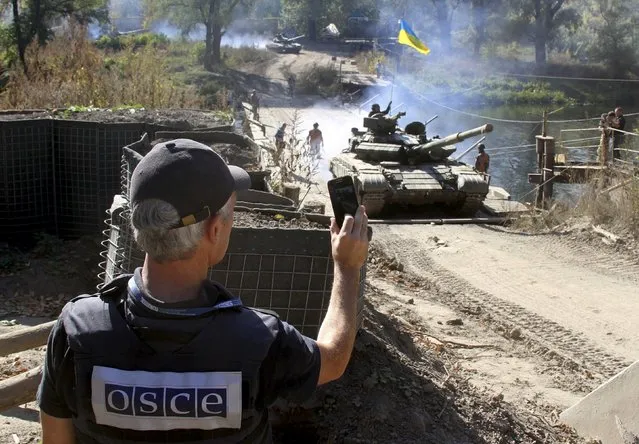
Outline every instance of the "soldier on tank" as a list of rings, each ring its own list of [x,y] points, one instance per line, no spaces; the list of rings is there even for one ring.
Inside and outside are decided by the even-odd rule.
[[[135,241],[146,254],[144,265],[132,274],[118,276],[96,294],[79,296],[66,304],[49,337],[41,384],[38,393],[43,443],[132,443],[145,442],[272,443],[268,409],[279,397],[300,403],[309,398],[317,386],[341,377],[350,358],[356,332],[359,273],[365,261],[368,247],[367,216],[362,206],[346,218],[341,228],[332,219],[330,228],[334,274],[331,300],[316,341],[305,336],[271,312],[249,308],[219,283],[207,279],[209,269],[224,258],[231,234],[237,191],[248,189],[251,182],[249,175],[239,167],[229,166],[211,148],[185,138],[158,144],[139,162],[131,178],[131,220]]]
[[[390,101],[387,107],[384,111],[381,111],[380,105],[376,103],[372,105],[371,110],[368,116],[369,118],[388,115],[387,114],[390,112],[391,108],[392,101]]]

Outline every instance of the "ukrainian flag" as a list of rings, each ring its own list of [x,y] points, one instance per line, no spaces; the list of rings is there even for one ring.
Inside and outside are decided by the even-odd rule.
[[[402,19],[400,21],[400,30],[398,36],[398,43],[406,45],[411,47],[423,54],[427,55],[430,53],[430,49],[422,42],[419,39],[409,25]]]

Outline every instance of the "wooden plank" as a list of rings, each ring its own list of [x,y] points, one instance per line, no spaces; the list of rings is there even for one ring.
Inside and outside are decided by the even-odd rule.
[[[52,321],[31,327],[22,328],[0,335],[0,356],[3,356],[41,346],[46,345],[48,337],[56,321]]]
[[[40,366],[13,377],[0,381],[0,412],[4,411],[35,400],[37,391],[42,375],[42,367]]]
[[[554,174],[555,146],[554,138],[548,137],[545,142],[544,165],[543,163],[542,176],[544,181],[543,188],[543,199],[545,203],[551,200],[553,195],[553,183],[556,177]]]

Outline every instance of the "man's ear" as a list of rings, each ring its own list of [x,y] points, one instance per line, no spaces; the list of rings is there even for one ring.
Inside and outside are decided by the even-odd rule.
[[[221,227],[222,219],[218,214],[209,218],[207,222],[206,230],[206,234],[207,238],[211,243],[215,244],[217,241]]]

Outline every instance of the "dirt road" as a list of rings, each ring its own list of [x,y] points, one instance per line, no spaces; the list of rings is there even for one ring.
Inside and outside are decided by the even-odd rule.
[[[476,305],[521,329],[528,335],[562,355],[568,357],[591,371],[610,377],[639,357],[639,346],[635,340],[639,332],[639,266],[630,259],[604,249],[596,249],[566,235],[525,236],[483,226],[452,226],[375,226],[375,237],[387,252],[396,255],[409,271],[432,281],[443,291],[448,292],[451,304]]]

